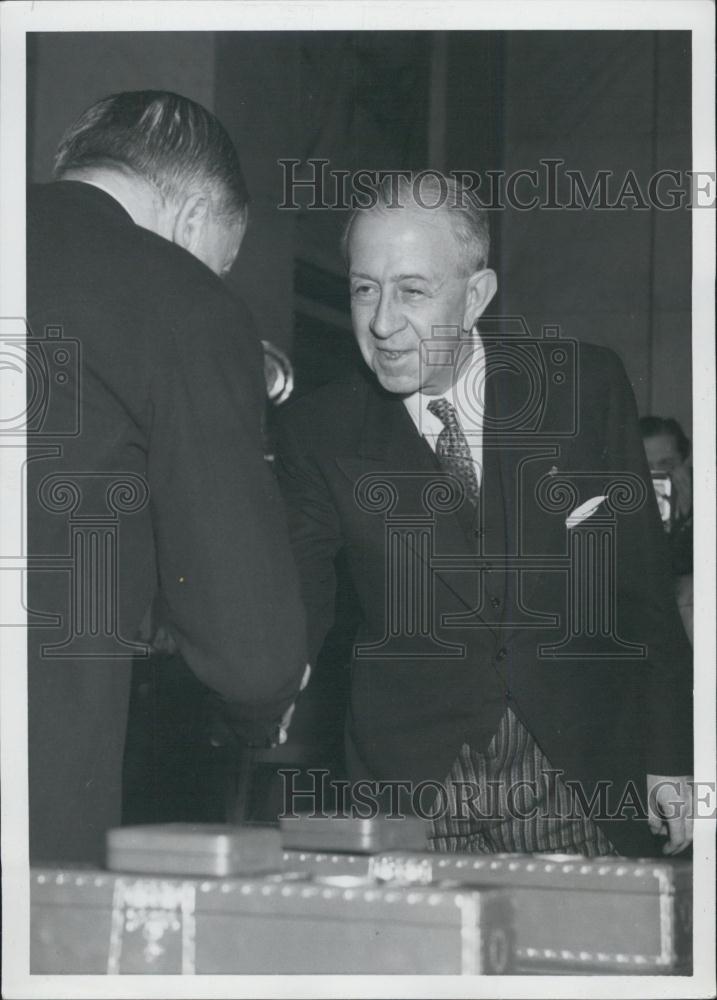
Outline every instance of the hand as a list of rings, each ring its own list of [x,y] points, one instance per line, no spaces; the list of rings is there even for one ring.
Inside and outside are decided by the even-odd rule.
[[[158,626],[150,644],[153,653],[163,653],[169,655],[173,655],[177,653],[178,649],[176,642],[168,627],[164,625]]]
[[[653,834],[667,836],[669,840],[663,845],[662,852],[666,855],[673,855],[685,850],[693,841],[693,791],[692,776],[664,776],[647,774],[648,825]]]
[[[291,704],[282,717],[279,727],[278,739],[277,741],[278,745],[283,745],[288,740],[288,731],[294,712],[296,702]],[[308,684],[311,672],[311,665],[307,664],[303,675],[300,687],[300,692],[304,690]]]
[[[242,707],[226,701],[214,692],[210,692],[207,704],[207,712],[209,740],[213,747],[224,747],[238,744],[242,746],[260,749],[269,749],[285,743],[296,703],[290,705],[277,724],[276,719],[255,721],[247,720],[236,714],[235,709]],[[311,674],[311,666],[306,664],[299,691],[303,691],[307,685]]]

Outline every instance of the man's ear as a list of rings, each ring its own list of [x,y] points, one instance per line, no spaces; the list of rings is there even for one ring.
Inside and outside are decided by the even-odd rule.
[[[497,277],[494,271],[486,268],[475,272],[469,277],[466,290],[463,324],[464,330],[470,331],[487,307],[497,291]]]
[[[248,211],[245,207],[242,211],[241,216],[237,224],[238,239],[237,248],[237,255],[244,240],[247,231],[249,219]]]
[[[172,236],[172,241],[195,255],[195,251],[201,240],[206,220],[210,210],[209,199],[203,193],[199,192],[187,196],[182,203],[175,217]]]

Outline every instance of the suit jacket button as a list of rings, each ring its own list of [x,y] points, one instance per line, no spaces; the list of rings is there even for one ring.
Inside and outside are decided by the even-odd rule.
[[[496,660],[499,662],[505,659],[507,655],[507,648],[503,647],[499,649],[496,655]]]

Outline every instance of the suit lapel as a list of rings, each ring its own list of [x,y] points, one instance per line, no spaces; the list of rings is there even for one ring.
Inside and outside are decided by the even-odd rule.
[[[485,387],[485,404],[483,446],[483,476],[481,490],[480,531],[481,549],[488,556],[502,557],[509,548],[506,532],[509,523],[506,517],[506,497],[510,497],[512,479],[510,463],[501,442],[492,429],[500,425],[501,415],[505,403],[494,380],[487,377]]]
[[[533,557],[536,561],[536,570],[529,573],[507,570],[505,580],[506,614],[504,642],[513,634],[518,626],[549,624],[547,620],[531,610],[531,597],[546,583],[545,572],[541,572],[541,556],[564,554],[566,542],[562,518],[541,509],[537,497],[537,485],[540,479],[558,466],[564,471],[564,460],[558,440],[543,436],[544,399],[535,426],[521,430],[515,417],[525,410],[526,388],[524,380],[516,376],[516,366],[508,361],[510,345],[504,341],[486,349],[486,420],[484,436],[486,479],[494,484],[494,492],[487,497],[486,521],[493,550],[507,557]]]
[[[358,448],[358,455],[365,460],[376,460],[399,471],[416,468],[426,471],[436,470],[437,464],[431,448],[418,432],[400,397],[388,393],[376,386],[370,386],[367,392],[361,435]]]
[[[355,483],[363,475],[381,473],[400,495],[396,511],[410,515],[426,513],[422,495],[425,487],[433,480],[438,484],[445,473],[431,447],[417,429],[402,400],[373,386],[367,391],[362,430],[358,446],[358,460],[338,458],[338,463]],[[484,539],[499,547],[502,535],[501,495],[489,487],[484,496],[491,496],[484,515],[466,502],[456,511],[434,513],[434,554],[439,557],[482,555],[487,550]],[[476,613],[476,569],[458,571],[447,568],[434,570],[436,576],[451,593],[458,597],[466,610],[466,621],[478,621],[493,627],[493,613],[487,621],[481,613]],[[500,480],[495,471],[497,459],[494,454],[489,458],[482,479]],[[492,529],[479,527],[491,521]],[[488,586],[488,600],[494,595]]]
[[[407,513],[429,513],[422,498],[423,490],[433,480],[437,485],[446,474],[431,447],[417,429],[401,398],[381,391],[370,393],[367,398],[359,455],[366,466],[385,473],[399,491],[401,509]],[[473,532],[473,508],[467,503],[456,511],[436,515],[437,533],[441,542],[452,552],[465,551],[466,535]]]
[[[483,466],[479,508],[475,513],[468,503],[463,510],[435,515],[435,551],[436,556],[479,555],[494,571],[482,575],[486,600],[496,606],[496,597],[505,609],[503,625],[505,640],[520,626],[548,624],[543,617],[530,612],[532,594],[546,583],[539,556],[566,554],[563,518],[540,510],[535,491],[537,483],[555,464],[565,471],[560,439],[545,439],[533,432],[542,426],[519,433],[514,419],[525,406],[525,386],[506,362],[505,344],[496,352],[486,348],[485,419],[483,438]],[[398,513],[418,515],[426,512],[421,493],[433,475],[440,478],[442,471],[434,452],[417,430],[402,400],[370,382],[365,385],[365,405],[357,449],[352,455],[337,456],[338,465],[355,485],[364,474],[379,474],[396,489],[399,499]],[[476,614],[476,571],[457,572],[443,567],[434,573],[465,607],[465,623],[472,620],[495,628],[501,616],[485,610]],[[527,556],[536,558],[536,570],[520,577],[516,570],[502,574],[501,565],[506,556]]]

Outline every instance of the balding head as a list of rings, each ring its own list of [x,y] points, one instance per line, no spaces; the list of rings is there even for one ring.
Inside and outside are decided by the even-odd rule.
[[[54,173],[57,180],[79,180],[101,187],[122,203],[136,223],[183,247],[219,275],[228,271],[234,261],[246,229],[248,196],[236,149],[222,124],[201,105],[177,94],[160,91],[141,91],[116,94],[98,101],[81,114],[64,135],[57,150]]]
[[[490,245],[488,214],[471,188],[462,184],[453,175],[445,175],[435,171],[419,172],[387,175],[375,189],[376,203],[368,208],[358,208],[352,212],[344,229],[341,244],[344,260],[348,265],[348,254],[351,231],[357,220],[369,212],[399,212],[405,209],[428,213],[431,217],[435,213],[444,213],[452,229],[460,254],[462,271],[466,276],[487,267]]]

